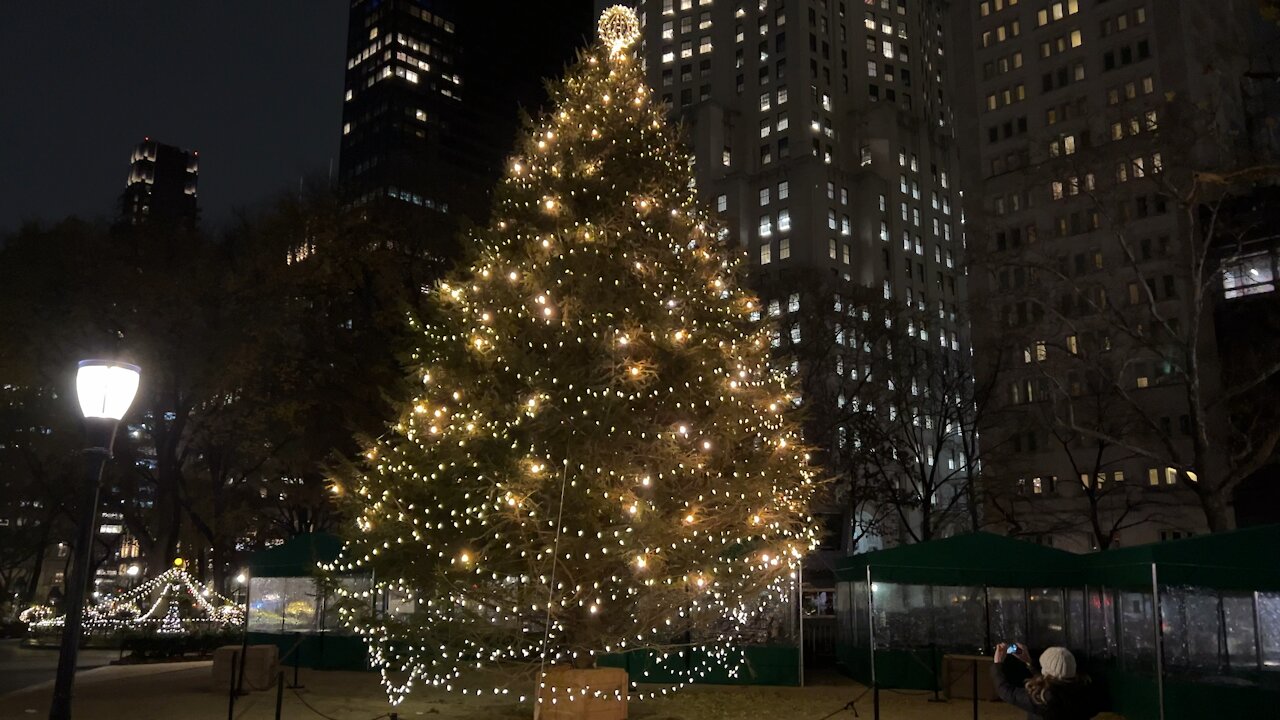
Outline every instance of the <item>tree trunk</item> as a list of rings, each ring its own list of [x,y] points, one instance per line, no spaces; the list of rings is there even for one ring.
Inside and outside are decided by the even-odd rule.
[[[1208,526],[1212,533],[1216,533],[1234,529],[1235,523],[1232,511],[1223,492],[1216,488],[1206,487],[1198,493]]]
[[[49,543],[50,530],[53,520],[48,518],[43,526],[34,558],[33,567],[24,592],[20,601],[27,606],[34,604],[35,596],[38,588]]]
[[[967,476],[965,491],[968,508],[967,508],[970,524],[970,531],[976,533],[980,531],[981,527],[980,511],[978,505],[978,497],[976,483],[976,479],[967,473]]]

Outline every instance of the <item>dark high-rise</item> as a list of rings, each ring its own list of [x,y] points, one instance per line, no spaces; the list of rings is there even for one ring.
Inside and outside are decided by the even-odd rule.
[[[1214,346],[1215,286],[1224,281],[1194,259],[1215,231],[1190,204],[1188,172],[1248,165],[1246,142],[1265,140],[1265,122],[1251,129],[1240,85],[1248,78],[1250,4],[1127,0],[1119,2],[985,0],[954,5],[949,24],[957,67],[962,182],[970,192],[966,220],[972,243],[974,297],[985,307],[974,319],[978,364],[999,381],[993,396],[997,420],[983,437],[990,449],[983,466],[992,527],[1074,551],[1148,542],[1207,531],[1199,489],[1231,473],[1228,442],[1213,435],[1232,425],[1218,399],[1232,354]],[[1255,261],[1269,271],[1273,251],[1259,243],[1256,257],[1245,252],[1228,264],[1227,280],[1245,285]],[[1225,335],[1267,337],[1256,324]],[[1200,392],[1212,399],[1206,407],[1195,400]]]
[[[339,175],[345,194],[354,203],[400,206],[420,211],[410,214],[445,235],[456,227],[458,214],[475,219],[483,215],[487,203],[478,188],[483,185],[487,167],[499,161],[482,141],[485,121],[466,101],[457,18],[460,4],[449,0],[352,0],[349,21],[346,77]]]
[[[428,251],[447,258],[456,257],[455,232],[468,221],[482,225],[487,219],[491,195],[518,128],[521,107],[533,112],[544,99],[543,78],[557,76],[578,47],[590,24],[589,4],[584,0],[550,9],[540,5],[500,7],[458,0],[351,0],[339,177],[348,202],[362,206],[377,206],[379,214],[401,217],[422,233]]]
[[[193,228],[198,218],[197,190],[198,172],[198,153],[156,142],[149,137],[136,146],[131,157],[131,167],[122,201],[122,219],[125,224],[134,226],[146,223],[178,225]]]

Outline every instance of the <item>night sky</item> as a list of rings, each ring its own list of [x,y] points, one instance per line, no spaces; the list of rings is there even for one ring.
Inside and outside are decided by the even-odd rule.
[[[200,151],[200,202],[205,223],[216,228],[232,218],[237,208],[254,208],[309,175],[327,175],[331,161],[336,172],[341,112],[348,0],[215,0],[206,2],[66,0],[50,1],[5,0],[0,3],[0,106],[0,236],[28,220],[51,222],[73,214],[86,218],[113,218],[124,185],[131,148],[144,137]],[[479,63],[473,88],[490,88],[510,110],[539,101],[537,76],[558,73],[590,28],[591,0],[537,2],[467,0],[468,10],[492,24],[493,46],[511,51],[511,56]]]

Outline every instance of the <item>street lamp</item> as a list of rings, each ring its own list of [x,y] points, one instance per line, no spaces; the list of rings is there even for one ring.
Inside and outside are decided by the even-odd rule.
[[[139,385],[140,368],[129,364],[103,360],[86,360],[79,363],[76,381],[77,395],[84,419],[87,443],[88,490],[78,526],[74,560],[65,596],[66,610],[52,704],[49,720],[70,720],[72,689],[80,639],[84,600],[91,557],[101,479],[106,460],[111,457],[116,428],[133,400]]]

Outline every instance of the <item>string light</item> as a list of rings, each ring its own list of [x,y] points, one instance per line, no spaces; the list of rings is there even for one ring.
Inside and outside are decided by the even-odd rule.
[[[111,632],[126,629],[144,630],[162,634],[179,634],[203,630],[241,627],[244,622],[244,610],[242,606],[200,584],[181,567],[177,566],[125,592],[85,607],[82,622],[85,631],[89,634]],[[45,606],[34,606],[20,614],[20,621],[27,622],[31,631],[61,629],[66,616],[58,616],[53,609]]]
[[[340,617],[363,637],[389,698],[396,703],[421,684],[469,693],[506,694],[469,671],[497,663],[591,665],[600,655],[647,649],[678,681],[646,692],[554,687],[540,670],[539,698],[660,697],[715,671],[735,676],[745,660],[737,644],[750,628],[762,625],[793,588],[795,563],[802,549],[816,547],[817,529],[807,507],[819,486],[789,411],[790,379],[769,355],[766,321],[751,317],[757,301],[744,287],[743,255],[724,246],[712,216],[697,203],[690,162],[630,51],[640,34],[634,11],[614,6],[601,15],[599,40],[553,92],[555,107],[521,142],[497,191],[494,225],[475,234],[472,262],[433,292],[437,308],[414,356],[423,383],[358,466],[334,483],[355,519],[346,546],[329,572],[372,574],[372,586],[341,585]],[[378,595],[402,598],[406,613],[368,613]]]

